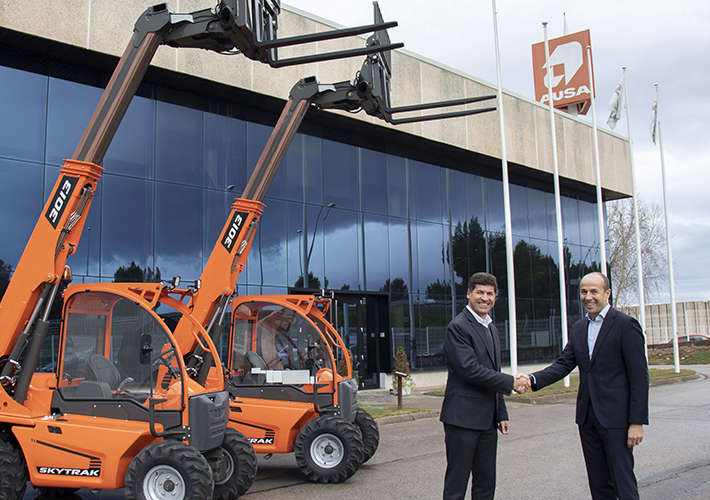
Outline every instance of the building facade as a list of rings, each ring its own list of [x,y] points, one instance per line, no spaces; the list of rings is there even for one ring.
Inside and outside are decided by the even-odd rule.
[[[509,354],[505,241],[499,138],[496,113],[394,128],[366,116],[309,111],[266,196],[264,210],[238,294],[275,294],[322,289],[336,298],[334,321],[357,357],[364,386],[378,387],[381,373],[389,372],[394,349],[404,345],[414,369],[442,368],[445,362],[441,348],[447,322],[464,306],[467,278],[480,270],[496,275],[501,286],[495,314],[505,355]],[[77,252],[69,260],[76,281],[96,282],[135,277],[197,279],[224,226],[233,199],[240,194],[263,149],[290,88],[299,78],[315,73],[322,83],[350,79],[361,63],[361,59],[274,70],[242,58],[162,47],[122,122],[102,164],[105,170]],[[130,12],[113,12],[116,6],[84,1],[86,19],[74,14],[65,29],[50,29],[49,20],[28,24],[22,6],[0,8],[0,208],[5,215],[0,221],[0,253],[5,277],[11,275],[64,161],[74,151],[140,12],[150,3],[130,7]],[[518,325],[518,358],[520,362],[551,360],[561,351],[556,223],[547,110],[522,97],[506,94],[511,190]],[[590,126],[580,120],[556,114],[561,175],[569,319],[581,315],[577,286],[581,275],[600,266]],[[393,53],[393,99],[404,104],[496,93],[489,85],[403,51]],[[614,134],[600,133],[605,199],[629,195],[628,143]],[[285,35],[326,30],[327,22],[287,9],[280,20]],[[74,2],[42,2],[49,8],[72,5],[73,14],[81,13]]]

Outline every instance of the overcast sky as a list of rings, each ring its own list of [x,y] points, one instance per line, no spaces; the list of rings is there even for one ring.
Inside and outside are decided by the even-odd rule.
[[[669,1],[651,0],[599,0],[592,2],[549,0],[496,0],[503,89],[534,99],[531,45],[543,41],[542,21],[547,21],[549,38],[562,37],[565,12],[570,33],[590,29],[597,91],[596,107],[598,127],[607,129],[608,103],[626,65],[638,191],[643,198],[663,206],[660,150],[651,141],[649,129],[656,82],[661,88],[660,106],[671,225],[677,301],[710,300],[710,268],[707,255],[710,244],[710,197],[707,171],[710,167],[710,98],[704,97],[710,73],[710,2],[682,0]],[[385,20],[397,20],[400,26],[390,30],[391,40],[404,42],[406,49],[494,84],[496,80],[492,2],[477,0],[380,0],[379,4]],[[289,0],[286,4],[346,26],[371,24],[373,12],[371,0]],[[629,136],[625,111],[614,132]],[[670,301],[668,293],[655,301]]]

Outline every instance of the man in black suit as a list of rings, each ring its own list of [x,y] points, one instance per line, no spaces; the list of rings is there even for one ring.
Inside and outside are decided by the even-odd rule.
[[[643,425],[648,425],[649,378],[643,331],[638,322],[633,318],[614,309],[609,305],[610,285],[608,278],[600,273],[589,273],[580,282],[581,299],[587,315],[573,326],[569,340],[560,358],[552,365],[529,376],[533,390],[538,390],[568,375],[575,367],[579,368],[580,383],[577,398],[576,417],[587,470],[592,499],[639,499],[638,489],[634,471],[633,447],[639,444],[643,437]]]
[[[486,273],[477,273],[470,278],[467,291],[468,306],[448,324],[444,345],[444,351],[447,357],[448,379],[440,419],[444,423],[447,464],[443,496],[444,500],[463,500],[468,487],[469,477],[473,476],[472,499],[494,499],[496,475],[497,428],[504,434],[508,434],[510,426],[503,394],[509,394],[514,389],[524,392],[525,386],[522,380],[500,372],[500,350],[498,332],[488,313],[495,304],[497,282],[495,277]]]

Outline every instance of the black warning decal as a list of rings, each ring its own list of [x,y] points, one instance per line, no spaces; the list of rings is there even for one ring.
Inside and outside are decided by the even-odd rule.
[[[225,232],[221,240],[222,244],[227,251],[231,253],[233,247],[238,238],[238,236],[248,216],[248,212],[235,212],[234,217]]]
[[[57,189],[50,200],[50,205],[45,215],[45,216],[55,230],[59,221],[67,205],[67,203],[77,183],[78,178],[64,175],[61,180]]]

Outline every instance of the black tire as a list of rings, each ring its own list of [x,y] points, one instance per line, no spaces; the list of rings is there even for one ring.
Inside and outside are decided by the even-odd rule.
[[[300,431],[295,442],[295,454],[297,463],[302,472],[312,481],[320,483],[338,483],[343,482],[352,476],[358,469],[363,460],[363,444],[361,435],[356,425],[338,416],[330,415],[324,415],[316,418],[308,422]]]
[[[362,409],[357,409],[356,413],[355,422],[361,432],[363,443],[363,463],[367,462],[374,455],[378,448],[380,439],[378,426],[374,418],[366,411]]]
[[[26,489],[29,478],[25,460],[20,448],[8,441],[0,440],[0,498],[7,500],[18,500],[22,499]]]
[[[226,432],[219,457],[206,457],[212,467],[214,484],[213,500],[232,500],[240,497],[246,493],[252,485],[255,479],[257,468],[257,457],[249,440],[241,432],[228,428]]]
[[[179,441],[164,441],[154,442],[142,450],[135,456],[128,468],[125,480],[125,499],[130,500],[160,500],[168,497],[175,500],[208,499],[212,497],[214,486],[211,469],[207,461],[199,451]]]

